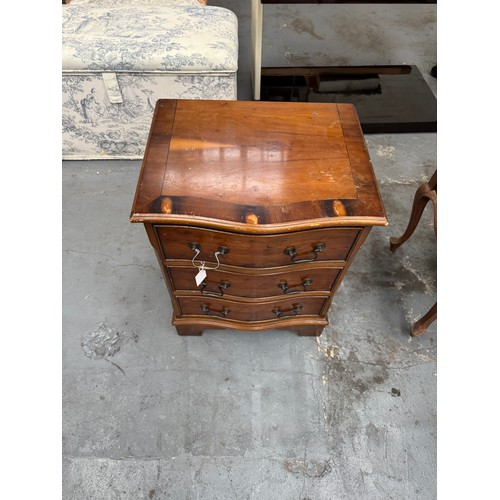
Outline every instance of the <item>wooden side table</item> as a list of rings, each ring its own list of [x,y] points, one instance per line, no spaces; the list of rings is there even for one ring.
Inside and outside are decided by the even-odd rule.
[[[398,238],[394,237],[390,238],[390,250],[394,251],[407,241],[417,227],[423,212],[429,200],[432,201],[434,208],[434,231],[437,238],[437,169],[427,183],[423,183],[417,190],[415,194],[408,226],[402,236]],[[411,336],[420,336],[424,334],[427,329],[437,318],[437,301],[427,313],[412,325]]]
[[[272,329],[288,329],[303,335],[319,335],[328,323],[327,314],[335,292],[372,227],[387,225],[387,220],[364,139],[354,107],[350,105],[237,101],[158,100],[129,221],[144,224],[149,240],[155,251],[172,301],[173,313],[172,322],[180,335],[201,335],[205,329],[229,329],[253,331]]]

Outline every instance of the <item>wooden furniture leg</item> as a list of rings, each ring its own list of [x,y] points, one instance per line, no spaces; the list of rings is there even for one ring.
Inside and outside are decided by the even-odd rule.
[[[201,336],[203,333],[203,329],[199,327],[195,326],[181,325],[177,325],[176,328],[178,335],[185,336]]]
[[[309,325],[307,326],[301,326],[301,327],[297,329],[297,335],[300,336],[316,336],[316,337],[320,336],[325,326],[321,325]]]
[[[429,181],[429,182],[422,184],[418,189],[415,195],[409,222],[404,234],[398,238],[390,237],[390,250],[393,251],[403,244],[413,233],[416,228],[428,201],[431,200],[434,205],[434,230],[437,237],[437,170],[436,170]]]
[[[390,250],[394,251],[410,238],[416,228],[424,210],[429,200],[432,201],[434,208],[434,231],[437,238],[437,169],[433,174],[429,182],[423,184],[418,188],[414,198],[409,222],[407,228],[400,238],[390,237]],[[419,336],[423,335],[432,322],[437,319],[437,301],[425,315],[414,323],[411,330],[411,336]]]
[[[411,336],[420,336],[424,334],[427,329],[437,318],[437,300],[436,302],[425,315],[414,323],[411,330]]]

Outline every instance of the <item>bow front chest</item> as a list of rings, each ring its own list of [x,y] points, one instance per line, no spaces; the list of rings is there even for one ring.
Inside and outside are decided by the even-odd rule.
[[[130,217],[130,222],[143,223],[156,254],[172,301],[173,313],[172,322],[180,335],[200,335],[206,329],[231,329],[253,331],[287,328],[301,335],[319,335],[328,323],[328,311],[336,290],[372,227],[387,225],[387,219],[355,108],[350,104],[188,100],[159,99],[156,106]]]

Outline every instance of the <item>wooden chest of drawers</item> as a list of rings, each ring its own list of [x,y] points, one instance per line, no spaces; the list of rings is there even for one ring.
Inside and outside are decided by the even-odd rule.
[[[200,335],[205,329],[226,329],[247,330],[288,329],[303,335],[319,335],[328,323],[327,314],[335,292],[372,226],[388,224],[355,109],[352,105],[234,101],[166,100],[157,103],[129,221],[143,223],[160,265],[173,305],[173,324],[180,335]]]

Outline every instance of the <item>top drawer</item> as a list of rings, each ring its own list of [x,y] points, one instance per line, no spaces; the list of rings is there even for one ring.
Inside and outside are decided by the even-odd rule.
[[[164,255],[165,259],[193,259],[196,255],[196,261],[203,261],[207,263],[216,263],[217,259],[223,264],[246,267],[264,268],[317,261],[347,261],[351,251],[362,228],[341,227],[293,232],[285,234],[269,235],[258,235],[238,234],[202,228],[168,225],[156,225],[155,230]],[[198,255],[195,248],[199,249]]]

